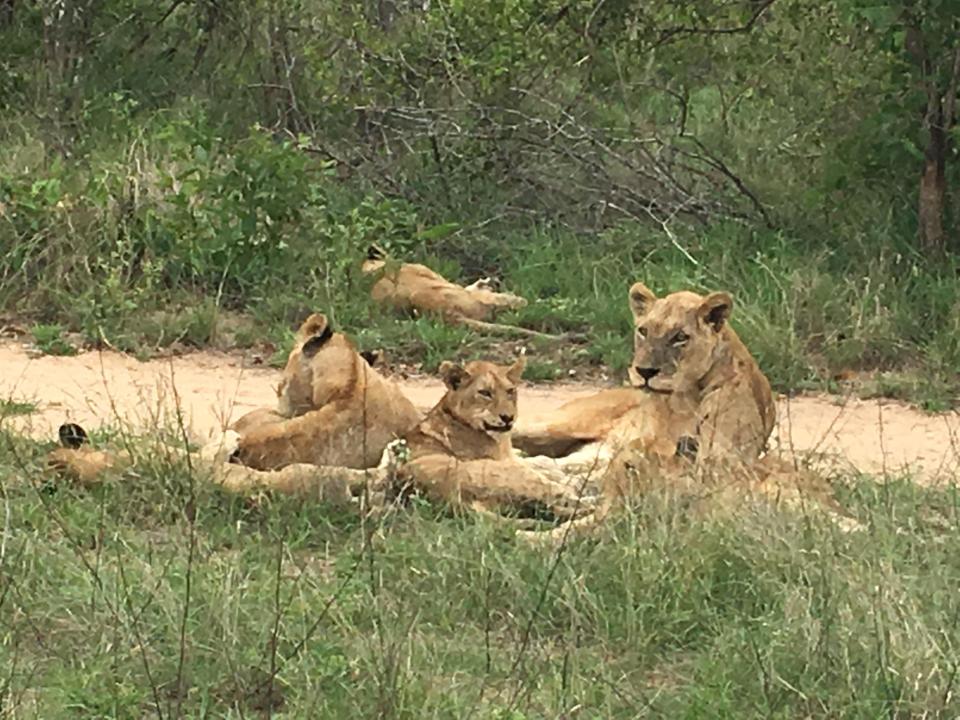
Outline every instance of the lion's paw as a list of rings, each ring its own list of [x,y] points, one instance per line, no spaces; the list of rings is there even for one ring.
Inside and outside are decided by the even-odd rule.
[[[239,447],[240,434],[233,430],[225,430],[220,436],[213,439],[201,448],[200,453],[202,458],[213,463],[227,463]]]
[[[410,459],[410,449],[407,443],[404,439],[397,439],[388,443],[383,453],[379,464],[378,469],[390,471],[392,472],[406,464]]]

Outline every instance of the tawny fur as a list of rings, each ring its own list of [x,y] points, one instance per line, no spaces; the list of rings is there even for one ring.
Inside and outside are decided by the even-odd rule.
[[[327,474],[337,478],[346,475],[335,468],[362,470],[377,467],[386,445],[414,426],[422,417],[396,384],[379,375],[342,334],[332,332],[324,314],[311,315],[300,327],[279,387],[277,410],[259,409],[245,415],[231,427],[240,437],[233,450],[233,468],[215,468],[215,476],[239,490],[251,487],[304,491],[304,478],[314,477],[319,488]],[[85,445],[77,448],[65,447],[52,451],[48,457],[48,467],[86,485],[96,483],[107,469],[119,470],[134,461],[127,452],[101,450]],[[366,476],[348,474],[353,488]],[[277,471],[281,473],[257,475],[257,471]],[[333,469],[321,471],[308,466],[322,466]]]
[[[243,465],[260,470],[274,470],[295,463],[363,469],[377,466],[388,442],[400,437],[420,420],[420,415],[395,383],[380,376],[356,350],[352,343],[342,334],[329,332],[326,317],[316,313],[303,323],[287,363],[278,391],[278,418],[259,410],[259,424],[242,417],[234,427],[241,435],[235,458]]]
[[[515,445],[541,452],[577,447],[582,460],[593,456],[600,487],[600,503],[596,513],[575,522],[578,528],[594,527],[625,500],[661,486],[717,497],[716,486],[736,488],[736,493],[757,492],[779,498],[794,497],[804,489],[830,508],[831,494],[812,476],[792,471],[790,466],[768,457],[759,463],[776,420],[776,408],[769,382],[727,321],[734,303],[729,293],[716,292],[705,296],[681,291],[659,299],[641,283],[633,284],[628,295],[634,319],[634,354],[629,373],[633,389],[608,391],[562,406],[548,423],[517,434]],[[560,465],[571,471],[577,464],[563,457]],[[555,538],[568,532],[563,526],[551,534]]]
[[[690,292],[677,292],[659,300],[639,282],[630,289],[630,301],[636,326],[634,356],[629,373],[632,387],[608,390],[564,404],[545,422],[526,425],[521,422],[513,435],[513,446],[532,455],[563,456],[592,444],[604,444],[608,458],[624,443],[638,441],[656,446],[660,452],[672,455],[680,437],[696,437],[701,458],[734,451],[755,458],[762,450],[774,426],[776,409],[769,383],[752,356],[726,321],[734,301],[724,292],[704,297]],[[640,375],[637,368],[658,368],[648,384]],[[586,456],[598,451],[598,447],[587,448]],[[678,332],[685,336],[682,342],[676,342]]]
[[[300,463],[290,464],[277,471],[262,471],[229,462],[229,456],[236,446],[236,432],[228,431],[224,436],[191,454],[191,464],[205,477],[226,490],[248,496],[255,495],[263,491],[271,491],[344,506],[365,487],[383,485],[386,476],[380,469],[364,470],[332,466],[323,467]],[[47,455],[47,469],[80,485],[90,487],[100,484],[112,473],[118,473],[136,464],[138,457],[125,450],[108,451],[96,449],[86,444],[76,448],[58,448]],[[182,446],[164,447],[163,452],[172,456],[186,457],[186,452]]]
[[[407,312],[415,311],[440,315],[454,322],[463,319],[477,321],[489,321],[498,311],[523,308],[527,303],[525,299],[509,293],[502,293],[491,290],[489,281],[480,281],[465,287],[451,282],[424,265],[409,263],[394,263],[386,259],[385,254],[373,247],[362,266],[362,272],[366,275],[376,278],[371,290],[371,296],[374,301]]]
[[[451,363],[441,365],[441,374],[448,388],[447,393],[407,437],[411,460],[401,470],[400,479],[410,484],[423,496],[456,508],[467,508],[485,513],[548,514],[558,518],[569,518],[584,506],[571,486],[551,479],[516,460],[511,449],[510,432],[517,413],[517,385],[525,365],[521,357],[513,366],[505,367],[486,362],[472,362],[461,368]]]

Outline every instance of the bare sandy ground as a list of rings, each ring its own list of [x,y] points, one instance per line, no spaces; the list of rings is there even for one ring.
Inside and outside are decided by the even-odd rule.
[[[170,359],[140,362],[129,356],[111,352],[88,352],[72,357],[31,357],[19,342],[0,342],[0,398],[34,403],[38,409],[31,414],[2,416],[1,423],[40,438],[54,439],[57,426],[68,418],[90,428],[121,423],[135,430],[145,430],[158,425],[177,422],[178,409],[191,436],[203,441],[245,412],[258,407],[274,407],[279,370],[245,366],[237,357],[204,351]],[[863,401],[850,397],[811,395],[779,399],[779,424],[774,437],[781,448],[798,453],[814,453],[830,467],[888,477],[907,472],[923,482],[952,481],[960,469],[960,418],[955,412],[932,415],[891,400]],[[598,387],[582,384],[526,385],[521,392],[521,414],[546,415],[567,400],[596,391]],[[432,377],[402,380],[403,389],[417,406],[429,408],[442,396],[442,385]]]

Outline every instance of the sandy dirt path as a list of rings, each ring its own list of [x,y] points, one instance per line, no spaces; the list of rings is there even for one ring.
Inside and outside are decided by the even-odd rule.
[[[6,415],[0,422],[39,438],[52,439],[59,424],[68,419],[91,428],[120,422],[140,431],[176,421],[177,400],[189,432],[198,440],[205,439],[247,411],[259,407],[273,407],[280,371],[261,367],[245,367],[239,357],[203,351],[175,358],[140,362],[129,356],[111,352],[88,352],[72,357],[31,357],[21,343],[0,341],[0,398],[34,403],[38,409],[29,415]],[[774,436],[780,447],[799,453],[817,453],[829,466],[878,475],[894,475],[907,471],[926,482],[953,480],[960,469],[960,416],[955,412],[931,415],[895,401],[809,395],[779,399],[779,424]],[[526,385],[521,392],[521,412],[528,416],[545,416],[565,401],[597,391],[598,387],[582,384]],[[402,380],[403,389],[417,406],[427,409],[442,395],[442,386],[436,379],[419,377]]]

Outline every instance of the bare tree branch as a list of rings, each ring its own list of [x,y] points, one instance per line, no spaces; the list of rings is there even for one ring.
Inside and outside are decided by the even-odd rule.
[[[683,36],[694,35],[725,35],[745,33],[749,33],[760,19],[776,0],[763,0],[753,12],[750,18],[742,25],[730,27],[705,27],[677,26],[661,30],[656,45],[662,45]]]

